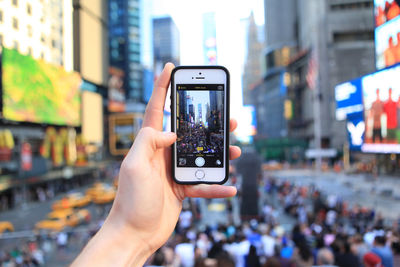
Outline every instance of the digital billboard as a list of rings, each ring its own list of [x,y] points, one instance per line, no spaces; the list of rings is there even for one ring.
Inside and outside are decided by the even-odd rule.
[[[108,87],[108,110],[111,112],[125,112],[126,108],[126,101],[124,85],[124,78],[125,74],[124,71],[118,68],[114,67],[110,67],[109,70],[110,78],[109,76]]]
[[[359,150],[369,153],[400,153],[400,85],[397,78],[400,77],[400,64],[391,67],[339,85],[335,89],[335,96],[337,104],[336,115],[337,120],[347,120],[346,125],[351,150]]]
[[[335,91],[335,99],[337,104],[336,115],[336,120],[346,120],[350,114],[361,113],[363,112],[362,97],[361,82],[361,78],[358,78],[351,81],[340,84],[336,86]]]
[[[399,4],[400,0],[375,0],[374,2],[375,6],[374,10],[375,18],[375,39],[376,61],[376,68],[380,69],[391,66],[397,63],[400,63],[400,9]]]
[[[256,111],[254,106],[250,105],[245,105],[241,107],[240,115],[238,118],[238,126],[234,133],[238,141],[242,142],[243,143],[252,143],[253,139],[253,136],[257,134],[257,128]]]
[[[399,81],[400,73],[400,65],[395,66],[366,76],[362,78],[362,89],[364,109],[365,133],[364,143],[361,150],[365,152],[390,153],[400,153],[400,85]]]
[[[80,112],[81,98],[80,92],[81,78],[79,74],[74,72],[68,72],[61,67],[49,64],[42,60],[36,60],[29,56],[21,55],[15,50],[4,48],[2,50],[2,89],[3,115],[5,119],[13,121],[40,123],[59,125],[79,126],[81,122]]]
[[[110,153],[113,155],[120,155],[122,156],[127,154],[134,141],[136,136],[141,128],[143,120],[143,114],[139,113],[125,113],[123,114],[114,114],[109,116],[109,139]]]

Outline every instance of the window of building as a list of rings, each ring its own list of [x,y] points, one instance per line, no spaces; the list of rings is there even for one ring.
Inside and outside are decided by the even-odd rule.
[[[13,17],[12,20],[12,24],[14,29],[18,30],[18,22],[17,18]]]
[[[13,47],[16,51],[17,50],[19,49],[19,45],[17,41],[14,41],[13,43]]]
[[[12,0],[12,6],[13,4],[16,8],[18,5],[18,0]]]
[[[30,15],[32,14],[32,7],[28,2],[27,7],[27,14]]]
[[[32,37],[33,33],[32,35],[32,26],[30,25],[27,26],[28,36],[31,37]]]
[[[2,45],[3,41],[3,36],[4,35],[0,34],[0,45]]]
[[[336,11],[346,10],[365,9],[372,8],[373,6],[373,1],[372,1],[364,0],[366,1],[362,1],[343,3],[339,3],[331,4],[330,7],[331,10]]]
[[[44,57],[44,52],[41,52],[40,57],[42,59],[44,59],[45,55]]]
[[[41,36],[41,42],[44,43],[45,43],[45,37],[43,33]]]
[[[53,39],[51,42],[52,47],[55,48],[56,48],[56,41]]]
[[[0,10],[0,22],[3,22],[3,12],[4,11]]]
[[[374,39],[374,32],[372,31],[351,31],[349,32],[339,32],[333,33],[333,41],[336,43],[344,42],[363,41],[373,41]]]
[[[32,56],[32,48],[30,47],[28,47],[28,55]]]

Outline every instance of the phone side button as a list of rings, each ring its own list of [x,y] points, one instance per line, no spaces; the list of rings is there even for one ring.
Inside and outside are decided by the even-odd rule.
[[[199,180],[204,178],[205,174],[203,170],[197,170],[195,173],[196,178],[199,179]]]

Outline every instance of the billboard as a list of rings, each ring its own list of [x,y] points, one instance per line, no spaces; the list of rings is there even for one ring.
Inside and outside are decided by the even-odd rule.
[[[217,49],[216,32],[216,28],[215,13],[212,12],[203,14],[203,34],[204,56],[204,61],[206,65],[216,65],[217,63]]]
[[[139,113],[126,113],[124,114],[115,114],[109,116],[109,139],[110,153],[113,155],[120,155],[122,156],[127,154],[134,141],[134,140],[142,125],[143,118],[143,114]]]
[[[400,65],[395,66],[366,76],[362,78],[362,89],[364,109],[365,133],[364,143],[361,150],[365,152],[390,153],[400,153],[400,85],[399,81],[400,73]]]
[[[378,69],[380,69],[391,66],[397,63],[400,63],[400,11],[399,0],[375,0],[374,3],[375,25],[376,25],[375,32],[376,67]]]
[[[254,106],[252,105],[245,105],[241,107],[240,116],[239,118],[238,116],[238,126],[234,133],[238,141],[242,142],[243,143],[252,143],[253,139],[253,136],[257,134],[257,128],[256,111]]]
[[[109,70],[110,78],[109,76],[108,87],[108,110],[111,112],[125,112],[126,108],[126,100],[124,86],[124,78],[125,74],[123,70],[114,67],[110,67]]]
[[[82,80],[79,74],[74,72],[68,72],[61,67],[49,64],[42,60],[36,60],[29,56],[21,55],[15,50],[4,48],[2,50],[2,85],[3,115],[5,119],[13,121],[51,124],[58,125],[80,126],[81,121],[80,110],[81,102],[80,87]]]
[[[347,120],[346,126],[349,138],[350,149],[370,153],[400,153],[400,85],[397,78],[400,77],[400,63],[394,66],[336,86],[335,91],[335,96],[337,105],[336,116],[338,120]]]
[[[361,82],[361,78],[359,78],[351,81],[340,84],[336,86],[335,91],[335,98],[337,106],[336,111],[336,120],[346,120],[348,117],[350,115],[363,112],[362,97]]]

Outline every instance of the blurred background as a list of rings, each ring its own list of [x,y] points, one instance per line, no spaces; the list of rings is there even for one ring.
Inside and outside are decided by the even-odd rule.
[[[153,89],[154,82],[168,61],[178,65],[223,65],[229,69],[231,76],[231,116],[239,121],[238,129],[231,136],[231,142],[242,147],[243,156],[231,163],[229,184],[239,188],[236,198],[222,200],[186,199],[180,219],[173,235],[166,245],[147,261],[150,266],[307,266],[327,264],[342,266],[374,266],[381,261],[384,266],[399,266],[400,170],[400,4],[398,0],[198,0],[1,0],[0,6],[1,79],[0,124],[0,266],[67,266],[100,227],[110,208],[118,185],[119,166],[141,126],[144,111]],[[164,112],[164,130],[170,130],[170,109],[167,101]]]

